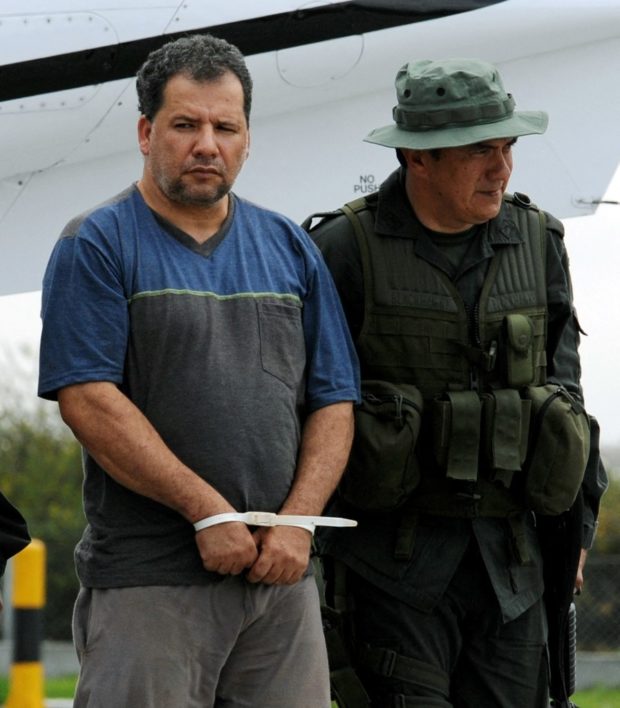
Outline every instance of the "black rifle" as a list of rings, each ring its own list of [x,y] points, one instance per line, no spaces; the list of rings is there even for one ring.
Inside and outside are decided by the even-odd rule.
[[[557,516],[537,516],[537,523],[544,563],[543,571],[545,588],[544,599],[548,623],[548,642],[550,669],[550,691],[551,705],[555,708],[570,708],[575,705],[569,700],[575,688],[576,648],[576,612],[573,600],[575,583],[582,545],[583,498],[580,492],[573,506],[567,511]]]

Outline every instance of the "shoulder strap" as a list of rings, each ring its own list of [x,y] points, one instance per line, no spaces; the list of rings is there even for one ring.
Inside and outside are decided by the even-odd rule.
[[[368,240],[374,231],[374,218],[372,218],[374,211],[370,205],[376,203],[376,198],[368,197],[362,197],[345,204],[341,209],[352,225],[359,248],[362,268],[364,295],[364,315],[360,335],[366,331],[367,318],[373,304],[373,280],[370,250]]]
[[[313,226],[313,221],[316,219],[321,219],[332,218],[338,215],[342,211],[339,209],[335,211],[325,212],[320,212],[314,213],[308,216],[305,220],[300,223],[301,227],[308,233],[312,230]]]
[[[511,205],[513,209],[524,209],[527,213],[527,217],[526,221],[529,238],[532,239],[536,238],[539,247],[540,261],[539,272],[543,280],[540,286],[541,290],[540,295],[547,303],[546,274],[547,230],[547,220],[545,212],[532,202],[528,196],[518,192],[512,194],[507,194],[503,197],[507,203]],[[544,319],[544,346],[546,350],[548,338],[548,307],[547,314]]]
[[[546,227],[546,219],[545,214],[543,210],[539,209],[538,212],[539,222],[540,236],[541,250],[543,266],[546,270],[546,248],[547,244]]]
[[[514,194],[505,194],[504,200],[514,206],[528,210],[532,210],[537,211],[539,232],[539,242],[541,250],[542,262],[544,267],[546,263],[546,247],[547,243],[546,230],[546,217],[544,211],[531,201],[528,195],[516,191]]]

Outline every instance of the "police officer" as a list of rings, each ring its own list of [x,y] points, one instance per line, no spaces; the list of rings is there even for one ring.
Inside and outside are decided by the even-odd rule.
[[[356,345],[367,395],[360,411],[352,461],[369,464],[371,446],[380,462],[371,470],[349,469],[337,504],[359,519],[359,528],[346,535],[324,534],[321,539],[324,555],[346,569],[346,596],[350,607],[357,667],[374,706],[454,706],[484,708],[536,708],[548,705],[547,624],[543,597],[545,577],[536,517],[557,518],[583,501],[583,525],[577,520],[577,545],[586,550],[592,543],[600,498],[608,482],[597,452],[598,424],[583,412],[578,351],[579,335],[561,222],[534,206],[526,195],[507,195],[517,137],[545,132],[548,118],[544,112],[519,112],[494,66],[479,60],[411,61],[398,71],[393,123],[370,132],[365,141],[395,149],[401,166],[384,181],[379,191],[326,216],[312,231],[335,280]],[[536,398],[556,400],[558,393],[575,426],[558,433],[535,432]],[[543,477],[554,466],[547,454],[562,435],[571,454],[561,464],[572,475],[567,496],[561,478],[544,481],[546,500],[536,497]],[[414,457],[398,448],[397,432],[404,419],[417,437]],[[559,584],[581,585],[582,550],[578,581],[576,563]],[[393,441],[384,422],[395,399]],[[406,407],[414,390],[420,393],[420,403]]]

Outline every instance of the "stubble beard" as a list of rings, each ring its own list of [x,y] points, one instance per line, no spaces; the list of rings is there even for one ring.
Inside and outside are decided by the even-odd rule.
[[[222,181],[219,185],[206,190],[205,188],[193,188],[187,185],[183,182],[182,178],[178,178],[170,180],[160,176],[159,183],[160,188],[167,198],[176,203],[189,206],[208,207],[213,206],[229,193],[232,185],[226,181]]]
[[[211,160],[197,160],[189,161],[180,167],[176,167],[164,160],[159,160],[152,157],[150,164],[150,171],[153,179],[164,196],[170,201],[179,205],[209,208],[216,204],[229,193],[232,187],[232,182],[224,165]],[[189,172],[192,168],[200,165],[217,167],[219,177],[214,184],[194,182]]]

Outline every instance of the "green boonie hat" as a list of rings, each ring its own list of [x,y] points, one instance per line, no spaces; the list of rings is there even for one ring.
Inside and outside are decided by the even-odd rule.
[[[441,61],[423,60],[409,62],[400,69],[395,80],[398,104],[393,109],[394,124],[373,130],[364,140],[368,142],[394,148],[429,149],[467,145],[489,140],[545,133],[549,117],[542,111],[516,112],[514,98],[505,91],[497,68],[486,62],[474,59],[450,59]]]

